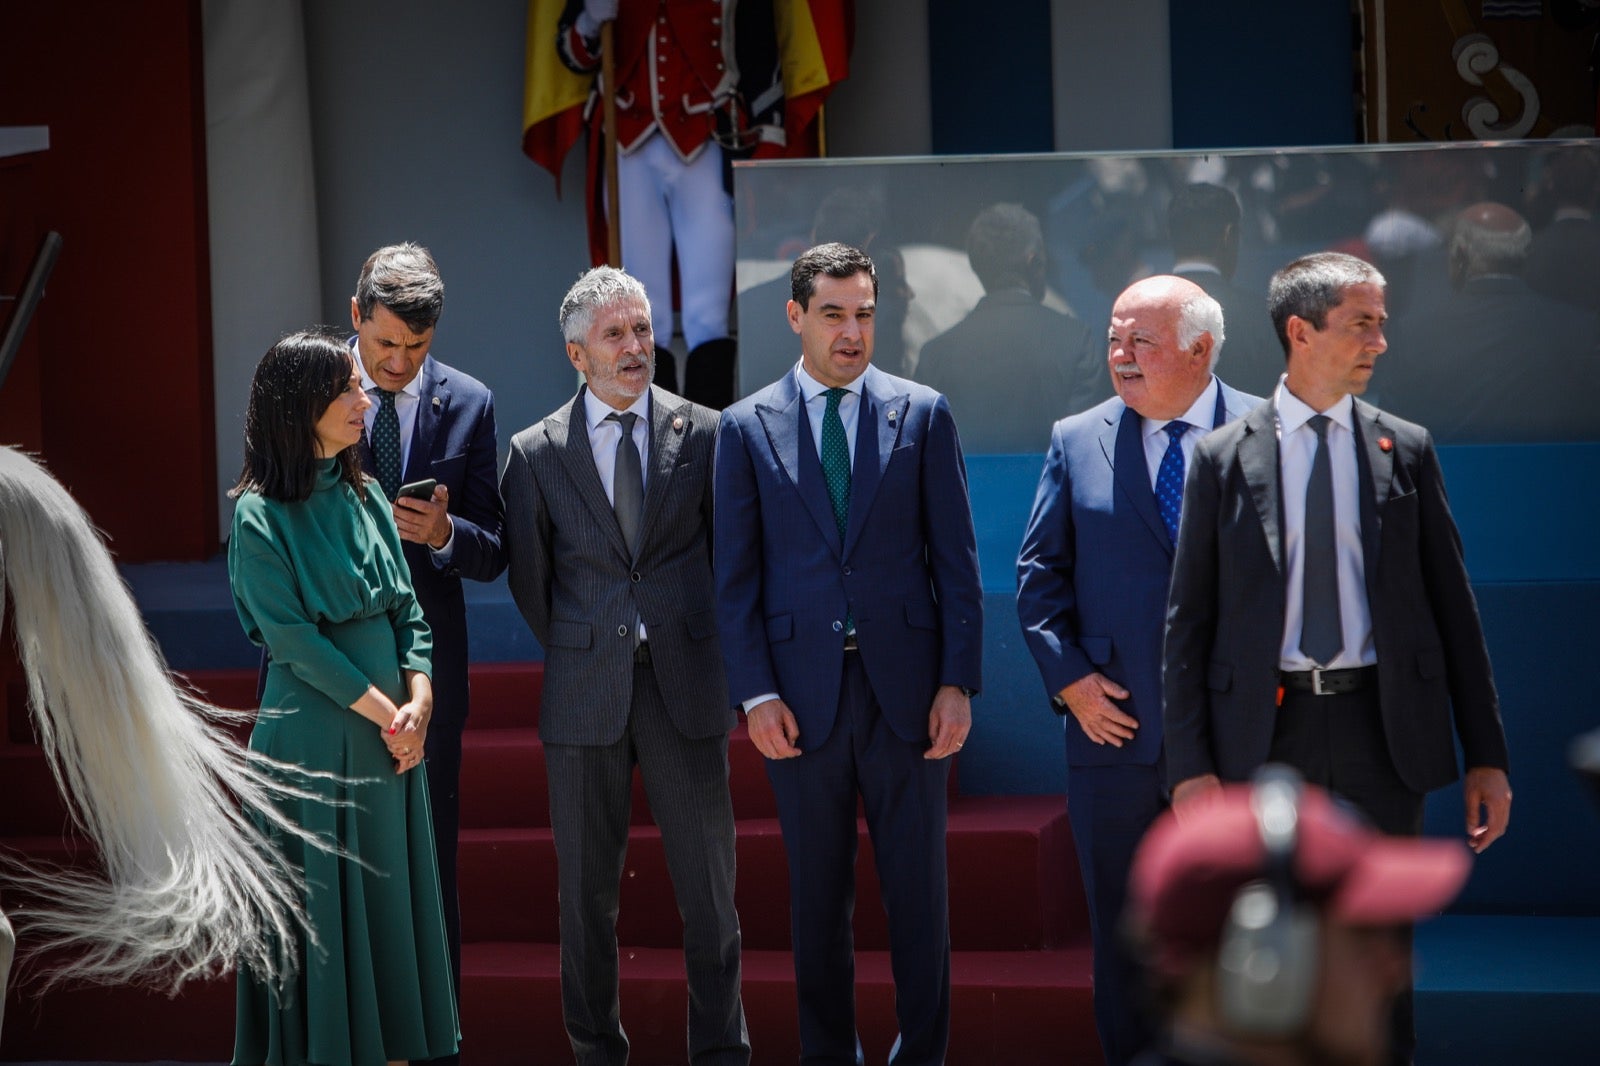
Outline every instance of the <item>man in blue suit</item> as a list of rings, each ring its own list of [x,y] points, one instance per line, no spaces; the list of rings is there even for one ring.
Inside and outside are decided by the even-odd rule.
[[[1260,401],[1224,385],[1212,372],[1224,340],[1223,310],[1199,285],[1172,275],[1144,279],[1125,290],[1114,303],[1108,341],[1108,364],[1117,396],[1083,413],[1057,421],[1018,561],[1018,612],[1024,633],[1054,708],[1065,717],[1068,810],[1088,902],[1094,953],[1095,1013],[1106,1062],[1118,1066],[1132,1059],[1152,1035],[1140,1008],[1140,974],[1118,935],[1129,869],[1138,841],[1167,803],[1162,770],[1161,666],[1162,636],[1186,459],[1201,436],[1247,412]]]
[[[418,600],[433,634],[433,712],[424,741],[434,832],[455,987],[460,991],[460,934],[456,868],[462,734],[468,712],[468,639],[462,579],[493,581],[507,565],[502,543],[503,506],[497,485],[497,445],[492,393],[479,381],[434,359],[429,353],[444,297],[443,281],[431,255],[420,245],[407,243],[379,248],[364,263],[351,304],[354,345],[363,369],[363,386],[372,397],[362,449],[363,462],[391,501]],[[400,483],[436,479],[431,498],[395,497]]]
[[[940,394],[871,367],[878,274],[871,259],[854,247],[826,243],[803,254],[792,267],[788,320],[802,347],[800,363],[779,380],[726,410],[721,418],[715,466],[714,560],[719,616],[731,698],[747,712],[750,738],[767,758],[790,869],[791,923],[803,1064],[861,1063],[855,1027],[852,924],[858,798],[864,807],[888,920],[900,1034],[889,1060],[899,1066],[942,1064],[949,1041],[950,971],[945,834],[949,757],[960,749],[971,726],[970,700],[981,682],[981,591],[964,464],[949,407]]]

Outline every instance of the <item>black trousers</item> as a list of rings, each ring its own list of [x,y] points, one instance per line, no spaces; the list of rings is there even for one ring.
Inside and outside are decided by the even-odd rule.
[[[1380,831],[1394,836],[1419,836],[1422,830],[1425,796],[1413,791],[1398,777],[1384,732],[1377,690],[1375,686],[1357,692],[1319,696],[1314,693],[1288,690],[1279,709],[1271,749],[1271,760],[1293,766],[1309,781],[1346,800]],[[1409,985],[1395,1003],[1391,1062],[1403,1066],[1412,1062],[1416,1043],[1413,990]]]

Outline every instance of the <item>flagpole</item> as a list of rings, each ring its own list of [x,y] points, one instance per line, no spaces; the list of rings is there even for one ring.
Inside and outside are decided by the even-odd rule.
[[[604,173],[607,213],[607,263],[613,267],[621,267],[620,238],[620,206],[618,180],[616,114],[614,82],[614,21],[609,20],[601,24],[601,68],[603,112],[604,154]]]

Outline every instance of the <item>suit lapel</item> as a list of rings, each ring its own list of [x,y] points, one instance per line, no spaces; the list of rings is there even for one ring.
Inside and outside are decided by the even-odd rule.
[[[771,405],[757,404],[756,413],[767,435],[776,463],[794,486],[830,548],[842,559],[843,551],[808,419],[793,371],[778,381]]]
[[[657,516],[664,506],[671,478],[687,432],[688,421],[680,412],[688,402],[652,385],[650,404],[650,453],[645,491],[644,510],[640,531],[640,545],[646,544]]]
[[[1369,602],[1377,602],[1375,583],[1381,537],[1381,515],[1392,487],[1394,455],[1392,441],[1390,450],[1384,450],[1379,442],[1386,439],[1382,424],[1382,411],[1358,399],[1354,405],[1352,424],[1354,428],[1360,499],[1360,522],[1364,556],[1363,566]]]
[[[1272,560],[1280,580],[1284,575],[1277,437],[1275,426],[1275,408],[1269,404],[1259,408],[1244,419],[1244,434],[1238,448],[1239,463],[1251,493]]]
[[[887,387],[887,378],[869,367],[864,378],[856,429],[856,448],[852,472],[849,515],[843,555],[847,555],[860,535],[899,437],[909,403],[908,393],[895,393]]]
[[[614,546],[623,558],[632,560],[613,509],[600,480],[587,430],[583,399],[585,390],[581,388],[567,409],[565,421],[552,419],[546,422],[546,434],[560,456],[581,501],[590,511],[597,527]]]
[[[434,445],[441,422],[448,409],[450,395],[447,385],[447,379],[439,370],[439,364],[430,356],[425,358],[420,374],[418,403],[411,444],[402,477],[403,481],[419,480],[431,469]]]
[[[1124,405],[1121,417],[1110,423],[1101,435],[1101,447],[1113,470],[1114,480],[1119,490],[1170,556],[1174,547],[1160,515],[1150,481],[1144,450],[1141,415]]]

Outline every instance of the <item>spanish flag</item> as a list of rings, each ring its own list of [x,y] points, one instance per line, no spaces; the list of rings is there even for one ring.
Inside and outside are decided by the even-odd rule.
[[[773,0],[786,101],[785,112],[786,145],[778,154],[785,157],[806,157],[820,154],[819,132],[813,125],[831,88],[848,76],[848,63],[853,35],[853,0]]]
[[[552,173],[559,185],[564,159],[584,130],[583,108],[591,87],[591,77],[570,71],[560,60],[557,48],[557,31],[565,0],[529,0],[526,36],[525,79],[522,147],[526,155]]]

